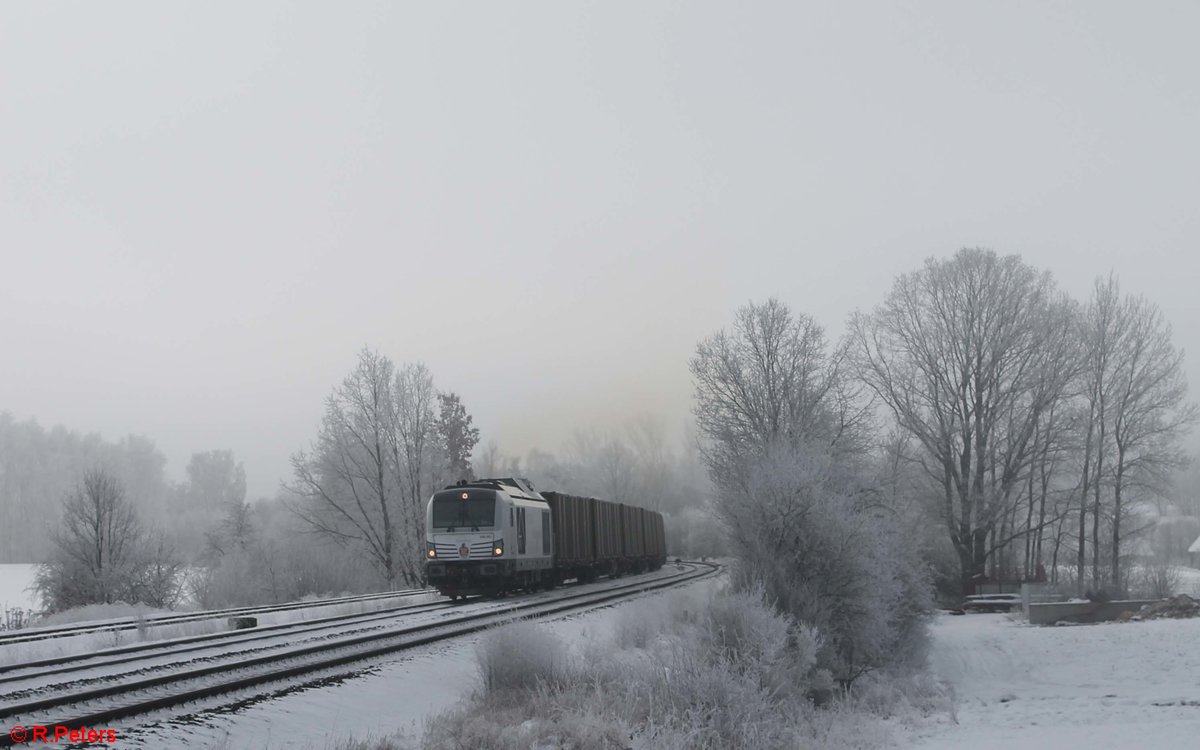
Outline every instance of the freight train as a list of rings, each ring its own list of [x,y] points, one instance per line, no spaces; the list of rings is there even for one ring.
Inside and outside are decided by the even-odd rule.
[[[425,574],[429,584],[453,599],[475,594],[497,596],[516,591],[546,590],[572,578],[584,583],[603,575],[611,577],[657,569],[666,561],[663,515],[640,507],[556,492],[537,492],[526,479],[498,478],[459,482],[433,494],[426,511]]]

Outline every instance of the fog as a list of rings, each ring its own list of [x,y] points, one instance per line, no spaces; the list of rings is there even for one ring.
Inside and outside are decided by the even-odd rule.
[[[145,434],[169,457],[168,474],[178,478],[193,451],[230,448],[245,463],[250,497],[271,494],[289,474],[288,457],[315,437],[325,399],[365,345],[401,362],[424,361],[441,389],[458,392],[484,436],[511,453],[556,448],[577,428],[612,428],[646,412],[681,430],[692,398],[687,362],[699,339],[727,324],[737,306],[774,295],[840,334],[850,313],[880,303],[896,275],[969,245],[1020,254],[1081,299],[1097,274],[1116,273],[1126,291],[1146,294],[1173,322],[1194,390],[1200,379],[1200,336],[1195,298],[1199,270],[1200,54],[1194,42],[1200,7],[1192,3],[828,4],[584,3],[311,5],[144,3],[113,5],[5,4],[0,17],[0,411],[107,437]]]

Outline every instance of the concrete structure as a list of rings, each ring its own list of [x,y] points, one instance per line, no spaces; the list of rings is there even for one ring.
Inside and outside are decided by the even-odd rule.
[[[1160,600],[1129,600],[1106,602],[1089,602],[1030,603],[1027,608],[1029,623],[1037,625],[1052,625],[1060,621],[1080,623],[1090,623],[1117,620],[1123,612],[1138,612],[1144,606],[1161,601]]]

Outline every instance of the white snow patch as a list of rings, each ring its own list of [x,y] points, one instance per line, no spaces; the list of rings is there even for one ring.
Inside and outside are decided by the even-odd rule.
[[[1085,747],[1094,750],[1125,748],[1181,748],[1194,746],[1200,728],[1200,619],[1106,624],[1066,628],[1032,627],[1018,623],[1006,615],[972,615],[956,617],[940,616],[933,624],[932,670],[953,688],[958,700],[957,723],[944,720],[916,732],[913,746],[927,750],[1011,750],[1016,747],[1054,749]]]

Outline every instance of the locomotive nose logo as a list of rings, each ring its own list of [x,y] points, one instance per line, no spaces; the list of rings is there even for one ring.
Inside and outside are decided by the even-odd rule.
[[[469,549],[468,545],[464,543],[460,546],[458,551],[460,558],[464,558],[464,559],[469,557]]]

